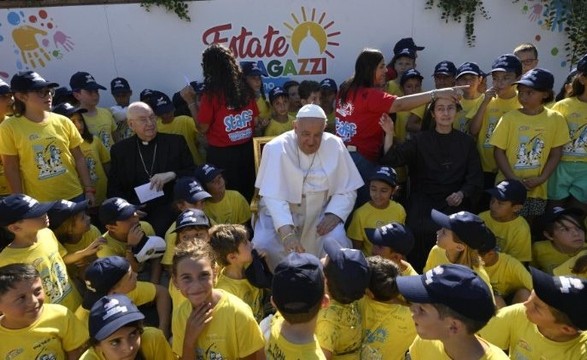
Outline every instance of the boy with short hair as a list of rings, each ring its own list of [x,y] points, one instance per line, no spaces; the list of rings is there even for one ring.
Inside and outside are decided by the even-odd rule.
[[[81,302],[81,297],[76,288],[70,281],[65,264],[74,263],[86,256],[93,254],[97,248],[92,251],[83,251],[68,256],[67,252],[58,241],[52,231],[48,229],[49,221],[46,213],[54,206],[54,202],[41,203],[27,195],[21,194],[14,194],[0,200],[0,225],[14,235],[12,242],[0,252],[0,266],[16,263],[25,263],[32,264],[39,273],[43,287],[50,303],[63,305],[74,312]]]
[[[69,83],[74,96],[79,103],[81,108],[85,109],[88,111],[83,115],[89,130],[93,135],[97,136],[107,149],[109,150],[115,141],[113,134],[117,128],[115,120],[111,112],[105,108],[98,107],[100,99],[99,90],[107,90],[104,86],[98,84],[92,75],[86,72],[77,72],[71,76]]]
[[[475,62],[465,62],[459,66],[456,71],[455,84],[458,86],[469,85],[469,87],[464,90],[463,97],[460,101],[462,109],[457,115],[456,119],[453,123],[453,127],[465,133],[469,133],[469,123],[476,113],[480,105],[484,98],[484,94],[479,91],[479,87],[483,79],[484,73]]]
[[[535,45],[531,43],[522,43],[513,50],[513,54],[519,59],[522,64],[522,73],[524,74],[529,71],[537,67],[539,62],[538,57],[538,51]]]
[[[235,295],[248,304],[251,308],[255,317],[258,322],[263,319],[263,291],[253,286],[247,279],[245,275],[245,269],[253,261],[252,252],[252,247],[247,230],[244,226],[240,225],[221,224],[213,226],[209,231],[210,237],[210,244],[215,254],[215,258],[222,268],[217,278],[216,288],[222,289]]]
[[[320,308],[328,305],[329,299],[325,292],[324,278],[321,261],[312,254],[292,252],[277,265],[274,271],[271,302],[279,312],[270,321],[270,334],[266,340],[265,351],[268,360],[287,359],[298,359],[319,360],[326,359],[315,334],[316,324]]]
[[[269,93],[269,99],[272,110],[272,116],[267,126],[264,130],[264,136],[276,136],[293,129],[293,122],[296,118],[289,115],[289,95],[283,88],[276,86]]]
[[[410,356],[412,360],[425,359],[441,359],[445,358],[458,359],[508,359],[507,355],[496,346],[479,337],[475,334],[486,325],[495,313],[495,307],[489,286],[469,268],[462,265],[449,264],[438,266],[419,276],[398,277],[396,281],[400,294],[411,303],[410,307],[418,335],[410,347]]]
[[[325,131],[335,134],[335,104],[338,91],[338,87],[336,83],[333,79],[329,78],[324,78],[320,83],[320,104],[319,104],[327,115],[327,125]]]
[[[118,141],[125,139],[132,136],[133,132],[128,126],[126,112],[130,103],[130,99],[132,95],[132,91],[127,80],[121,77],[115,77],[110,84],[111,93],[116,103],[116,105],[109,108],[116,122],[117,128],[114,133],[114,137]]]
[[[320,310],[315,332],[321,347],[327,359],[336,359],[357,358],[360,352],[362,340],[362,320],[360,315],[358,302],[364,295],[370,279],[370,269],[362,252],[356,249],[341,248],[338,243],[326,241],[324,247],[327,256],[321,260],[323,264],[327,292],[331,299],[329,306]]]
[[[0,267],[0,322],[0,359],[77,359],[83,352],[84,346],[88,339],[88,331],[80,331],[84,327],[66,307],[54,304],[45,304],[45,296],[41,278],[33,266],[28,264],[17,263]]]
[[[363,334],[363,344],[361,352],[361,359],[376,359],[403,360],[416,335],[416,329],[409,309],[399,298],[399,293],[396,283],[396,279],[400,274],[400,270],[395,262],[380,256],[369,256],[367,260],[371,273],[369,285],[366,291],[366,296],[360,301],[359,305],[362,316]]]
[[[393,168],[385,166],[379,166],[369,179],[369,191],[371,200],[360,207],[355,211],[347,231],[347,236],[352,240],[354,248],[362,250],[365,255],[371,255],[372,249],[372,245],[366,233],[365,229],[374,229],[381,224],[386,224],[392,222],[405,223],[406,213],[402,205],[393,200],[393,195],[397,187],[397,175]]]
[[[407,260],[406,262],[407,255],[413,250],[415,240],[411,230],[402,224],[395,222],[391,223],[374,229],[366,229],[367,236],[373,245],[372,250],[372,255],[377,255],[394,262],[399,268],[402,276],[419,275]]]
[[[502,253],[510,255],[523,263],[528,263],[532,260],[531,239],[531,235],[530,228],[527,222],[519,213],[522,208],[527,196],[527,191],[524,185],[520,181],[511,179],[501,181],[493,188],[485,191],[492,196],[489,204],[490,209],[479,214],[479,216],[485,223],[488,228],[493,232],[497,239],[497,245]]]
[[[137,273],[133,271],[131,265],[125,258],[118,256],[112,256],[98,259],[91,263],[86,270],[85,275],[86,292],[82,304],[75,312],[75,316],[85,324],[83,325],[87,328],[90,311],[93,305],[103,296],[115,294],[124,294],[138,306],[154,302],[156,306],[159,324],[159,328],[168,338],[170,335],[170,321],[171,301],[168,290],[162,286],[143,281],[137,281]]]
[[[436,64],[434,71],[432,75],[434,79],[435,88],[438,89],[449,87],[453,87],[455,84],[455,78],[457,74],[457,69],[455,65],[452,61],[445,60]]]
[[[516,304],[500,309],[497,314],[480,333],[482,337],[504,349],[508,349],[511,359],[584,359],[587,347],[587,300],[587,280],[582,280],[578,278],[562,276],[554,277],[532,267],[530,267],[534,289],[525,304]]]
[[[310,80],[305,80],[300,83],[298,90],[300,101],[302,106],[309,104],[313,104],[320,105],[321,102],[320,83]]]

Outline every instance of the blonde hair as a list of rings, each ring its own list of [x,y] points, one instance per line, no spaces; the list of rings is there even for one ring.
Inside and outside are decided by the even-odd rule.
[[[454,237],[453,239],[455,243],[458,243],[464,245],[464,250],[460,251],[458,256],[453,263],[458,264],[464,265],[472,269],[476,268],[483,265],[483,263],[478,251],[478,250],[472,248],[461,240],[456,233],[453,232]]]

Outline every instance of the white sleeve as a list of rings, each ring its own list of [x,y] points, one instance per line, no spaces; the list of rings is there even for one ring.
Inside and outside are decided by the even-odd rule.
[[[281,227],[285,225],[294,225],[293,218],[287,201],[264,196],[261,200],[264,202],[271,217],[276,231]]]
[[[325,213],[331,213],[339,217],[342,221],[344,223],[349,215],[353,209],[356,199],[357,195],[357,191],[353,190],[345,193],[339,194],[334,194],[329,201],[327,207],[326,205]]]

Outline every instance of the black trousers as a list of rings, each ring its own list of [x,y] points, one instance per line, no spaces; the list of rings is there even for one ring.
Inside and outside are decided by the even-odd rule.
[[[225,179],[227,189],[235,190],[239,192],[250,202],[253,196],[254,191],[255,173],[254,164],[253,145],[252,140],[244,144],[226,147],[219,147],[209,146],[207,153],[207,162],[220,169],[224,169],[223,175]]]

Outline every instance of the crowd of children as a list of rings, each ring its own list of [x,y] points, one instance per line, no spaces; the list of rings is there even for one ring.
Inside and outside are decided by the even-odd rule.
[[[125,121],[133,92],[126,78],[114,78],[109,89],[117,105],[108,109],[99,106],[101,86],[89,72],[73,73],[68,89],[46,80],[32,70],[15,74],[8,85],[0,79],[0,336],[0,358],[17,359],[405,359],[587,359],[587,247],[585,243],[587,199],[587,55],[582,57],[554,100],[554,75],[538,66],[537,47],[526,43],[496,58],[488,75],[474,62],[440,61],[432,71],[436,89],[454,88],[455,100],[436,96],[435,90],[422,94],[422,75],[415,62],[423,48],[409,38],[398,40],[387,68],[381,52],[368,48],[359,55],[354,76],[338,85],[334,79],[289,81],[266,92],[262,77],[269,76],[252,61],[238,63],[227,48],[213,44],[203,53],[204,82],[192,82],[171,97],[153,88],[141,91],[140,99],[153,109],[159,132],[184,136],[197,170],[174,180],[172,212],[177,216],[164,235],[155,233],[140,205],[107,194],[111,146],[134,134]],[[325,242],[325,258],[292,251],[270,272],[262,254],[253,249],[250,199],[253,193],[252,136],[277,136],[293,129],[298,108],[309,103],[321,105],[328,117],[323,129],[342,137],[365,182],[346,228],[353,250]]]

